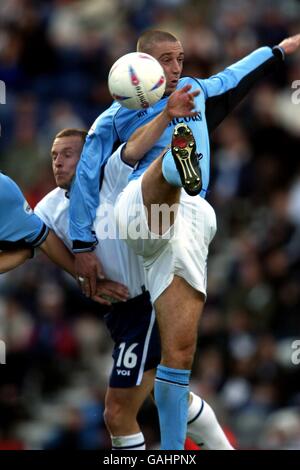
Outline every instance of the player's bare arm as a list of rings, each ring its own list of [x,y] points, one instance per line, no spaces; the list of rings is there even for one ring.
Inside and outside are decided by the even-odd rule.
[[[78,280],[78,276],[76,274],[75,262],[74,257],[54,232],[50,230],[47,238],[43,244],[40,247],[47,255],[51,260]],[[102,281],[96,278],[95,285],[95,292],[92,293],[87,282],[79,282],[79,285],[84,294],[89,296],[99,303],[106,305],[111,305],[111,302],[103,298],[102,295],[108,296],[118,301],[122,301],[127,300],[128,296],[127,288],[121,284],[107,279]]]
[[[45,242],[41,246],[41,248],[50,259],[61,267],[74,277],[75,277],[74,264],[73,256],[67,249],[63,243],[51,230]],[[93,298],[93,300],[103,305],[111,306],[111,301],[106,298],[102,297],[103,296],[109,297],[111,299],[122,302],[128,300],[128,288],[119,283],[107,279],[103,280],[98,280],[96,287],[96,294]],[[23,264],[24,262],[32,257],[32,249],[20,249],[20,250],[0,252],[0,272],[1,274],[9,271]]]
[[[74,258],[73,256],[63,243],[52,230],[49,230],[49,233],[45,241],[40,245],[40,249],[55,263],[63,269],[74,277],[75,277],[74,262]]]
[[[4,273],[13,269],[22,264],[28,259],[30,258],[32,253],[30,249],[21,249],[21,250],[2,252],[0,254],[0,273]]]
[[[292,36],[283,40],[282,42],[277,45],[282,48],[286,54],[291,54],[295,52],[300,46],[300,34],[299,34]]]
[[[134,164],[144,156],[152,147],[156,141],[159,138],[173,118],[178,117],[192,117],[197,115],[195,109],[194,98],[199,95],[200,90],[196,90],[190,93],[191,85],[186,85],[185,87],[172,93],[169,98],[166,106],[162,112],[155,118],[144,126],[136,130],[130,138],[123,152],[122,158],[129,164]]]

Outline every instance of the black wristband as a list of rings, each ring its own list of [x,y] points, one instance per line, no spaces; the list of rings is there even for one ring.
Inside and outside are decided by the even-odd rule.
[[[274,56],[282,60],[282,61],[285,60],[285,54],[286,56],[284,49],[277,45],[272,48],[272,53],[273,51]]]
[[[85,242],[78,240],[74,240],[72,246],[72,250],[74,253],[89,252],[94,251],[98,243],[98,240],[96,240],[92,242]]]

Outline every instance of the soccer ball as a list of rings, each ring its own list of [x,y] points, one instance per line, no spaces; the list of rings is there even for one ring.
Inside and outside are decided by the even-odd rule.
[[[166,85],[166,81],[163,69],[157,60],[149,54],[137,52],[124,55],[114,63],[110,70],[108,78],[108,84],[109,90],[113,98],[118,101],[121,105],[131,109],[144,109],[155,104],[161,98],[164,93]]]

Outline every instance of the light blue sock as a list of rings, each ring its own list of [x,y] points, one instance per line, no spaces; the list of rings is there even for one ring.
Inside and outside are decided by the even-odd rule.
[[[162,161],[162,173],[166,181],[173,186],[182,187],[182,185],[180,177],[175,164],[174,159],[172,155],[171,150],[168,150],[165,154]]]
[[[155,381],[154,392],[155,399],[158,410],[161,436],[161,450],[183,450],[186,436],[189,394],[189,386],[190,370],[181,370],[159,365],[157,369]]]

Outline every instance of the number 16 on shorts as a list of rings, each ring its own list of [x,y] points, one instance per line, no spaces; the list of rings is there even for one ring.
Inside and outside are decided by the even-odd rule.
[[[116,367],[121,369],[117,370],[118,375],[130,375],[130,371],[122,369],[122,367],[126,368],[127,369],[132,369],[136,366],[137,362],[137,354],[133,353],[134,349],[138,346],[138,343],[133,343],[126,348],[126,342],[121,342],[119,348],[119,353],[118,358],[116,363]]]

